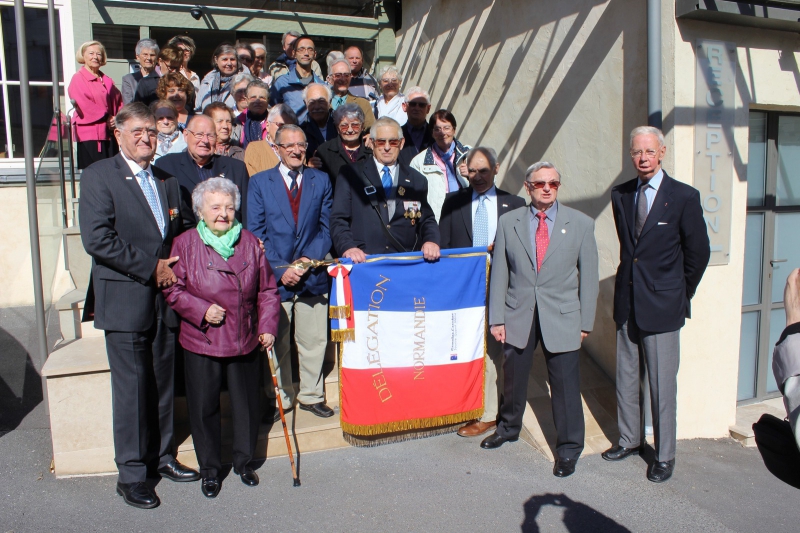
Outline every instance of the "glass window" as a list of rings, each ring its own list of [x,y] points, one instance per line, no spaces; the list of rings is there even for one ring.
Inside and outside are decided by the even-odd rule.
[[[7,126],[8,124],[5,118],[5,112],[0,113],[0,158],[4,159],[12,157],[12,145],[10,147],[7,132]],[[4,110],[5,108],[2,90],[0,93],[0,110]]]
[[[761,275],[762,269],[763,237],[764,213],[749,213],[746,217],[746,230],[743,283],[742,305],[752,305],[760,303],[761,299],[761,286],[762,282]]]
[[[241,8],[262,10],[267,9],[274,11],[282,11],[329,14],[366,17],[375,18],[375,12],[374,3],[363,0],[299,0],[275,2],[266,2],[262,0],[226,0],[221,2],[216,2],[217,9],[212,11],[218,13],[221,8]],[[172,0],[176,4],[197,5],[197,0]],[[143,0],[159,2],[164,0]]]
[[[767,112],[749,112],[749,143],[747,173],[748,190],[747,195],[747,206],[760,206],[764,205],[765,190],[767,134]]]
[[[39,157],[48,137],[53,116],[52,97],[52,86],[31,86],[31,117],[34,157]],[[11,119],[11,135],[15,145],[14,156],[19,158],[24,157],[22,141],[21,95],[19,86],[8,86],[8,108]]]
[[[28,73],[30,81],[40,81],[45,82],[52,81],[47,9],[25,8],[25,26],[27,43]],[[13,81],[20,80],[18,54],[18,44],[16,38],[16,26],[14,7],[0,7],[0,17],[2,21],[3,43],[7,79]],[[60,37],[56,44],[58,57],[60,58],[61,52]],[[56,24],[59,28],[58,10],[56,11]],[[63,73],[58,80],[63,82]],[[61,32],[56,32],[59,37]],[[63,69],[59,68],[60,74]]]
[[[757,357],[758,354],[759,324],[760,313],[758,311],[742,313],[741,331],[740,334],[740,349],[738,382],[737,401],[746,400],[755,397],[756,393]]]
[[[92,39],[101,42],[105,48],[108,59],[122,59],[135,60],[135,47],[140,38],[140,26],[109,25],[105,24],[92,24]]]
[[[778,146],[777,191],[776,206],[800,205],[800,116],[784,116],[779,116]]]
[[[771,259],[782,261],[773,263],[772,276],[772,303],[778,303],[783,302],[783,294],[788,274],[795,268],[800,267],[800,248],[797,244],[797,237],[800,233],[800,211],[790,213],[776,213],[775,220],[774,255]]]

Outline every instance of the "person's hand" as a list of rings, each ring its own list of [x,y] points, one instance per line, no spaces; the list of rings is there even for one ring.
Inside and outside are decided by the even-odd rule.
[[[318,156],[316,150],[315,152],[312,156],[308,158],[307,162],[307,166],[316,169],[321,169],[323,165],[322,162],[321,158]]]
[[[275,338],[272,334],[264,333],[259,336],[259,341],[265,350],[271,349],[274,344]]]
[[[204,317],[207,323],[211,324],[218,325],[224,320],[226,311],[225,309],[213,303],[206,312]]]
[[[159,288],[167,288],[172,286],[177,280],[177,278],[171,268],[172,265],[179,260],[179,256],[175,256],[167,259],[159,259],[155,270],[153,276]]]
[[[503,323],[499,325],[495,325],[490,327],[490,332],[497,342],[504,343],[506,338],[505,327]]]
[[[260,249],[262,253],[266,253],[264,242],[260,239],[256,239],[258,240]]]
[[[292,287],[298,284],[302,278],[304,270],[292,267],[286,269],[281,277],[281,282],[284,286],[288,287]]]
[[[590,332],[582,331],[581,332],[581,343],[588,336]]]
[[[427,242],[423,244],[421,249],[423,256],[425,260],[430,262],[437,261],[440,257],[440,247],[436,244],[432,242]]]
[[[784,304],[786,316],[786,326],[800,322],[800,269],[794,269],[789,273],[784,291]]]
[[[341,255],[345,258],[351,259],[353,263],[364,263],[366,260],[366,255],[360,248],[354,247],[346,251]]]
[[[116,127],[115,122],[115,118],[114,116],[110,116],[107,120],[107,125],[109,129],[110,130],[114,130]]]
[[[369,133],[365,133],[363,137],[365,147],[371,149],[369,150],[374,150],[374,145],[373,140],[370,134]]]
[[[469,175],[467,163],[465,161],[459,164],[459,171],[462,177],[467,178],[468,178]]]

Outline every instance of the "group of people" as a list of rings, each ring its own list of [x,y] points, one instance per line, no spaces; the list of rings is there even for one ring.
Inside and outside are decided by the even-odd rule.
[[[149,474],[180,482],[201,480],[202,494],[214,498],[221,489],[220,392],[226,379],[233,417],[233,470],[248,487],[260,483],[252,464],[260,421],[276,423],[280,414],[271,401],[263,413],[259,391],[266,369],[262,350],[276,349],[279,394],[287,412],[297,407],[324,418],[335,414],[326,402],[322,367],[328,343],[328,279],[325,270],[307,266],[311,261],[342,257],[359,264],[372,254],[420,251],[427,261],[438,261],[442,248],[485,247],[493,255],[488,306],[484,415],[459,429],[461,437],[485,435],[480,447],[493,449],[519,438],[534,348],[541,342],[547,363],[557,437],[556,477],[571,476],[584,445],[584,419],[581,405],[578,350],[593,328],[598,290],[598,254],[592,218],[556,201],[563,177],[554,164],[542,160],[527,168],[524,184],[531,203],[494,185],[500,166],[495,150],[484,146],[471,147],[459,141],[456,118],[445,108],[431,114],[430,95],[419,86],[400,91],[402,77],[395,67],[383,68],[379,85],[362,71],[360,50],[352,46],[330,60],[327,84],[316,72],[313,38],[284,34],[284,54],[266,70],[263,48],[220,45],[213,59],[215,69],[201,80],[185,66],[194,51],[192,41],[179,36],[174,63],[151,42],[136,48],[144,71],[126,105],[99,70],[106,57],[100,43],[86,43],[78,53],[86,68],[69,87],[86,131],[84,161],[80,207],[81,236],[94,265],[85,310],[105,332],[112,382],[115,458],[119,471],[117,491],[128,504],[145,509],[159,505],[158,497],[146,480]],[[668,480],[674,467],[679,333],[711,253],[697,190],[667,176],[660,166],[667,148],[660,130],[642,126],[631,133],[630,155],[637,177],[614,188],[611,199],[620,245],[620,262],[615,285],[614,319],[617,324],[617,387],[621,441],[602,456],[613,462],[639,452],[643,444],[638,379],[648,368],[654,415],[656,459],[646,474],[654,483]],[[183,352],[187,402],[199,473],[175,460],[173,433],[174,360]],[[149,105],[136,97],[157,63],[162,67],[155,101]],[[291,362],[293,347],[299,358],[299,389],[293,385]],[[120,152],[114,156],[99,131],[112,133]]]

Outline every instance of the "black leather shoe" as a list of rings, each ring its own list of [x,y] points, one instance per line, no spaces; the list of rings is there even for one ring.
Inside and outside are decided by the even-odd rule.
[[[334,415],[334,410],[329,407],[324,402],[320,402],[315,404],[305,404],[299,403],[298,405],[300,409],[311,412],[315,415],[319,417],[326,418],[330,417]]]
[[[664,482],[671,478],[674,469],[675,459],[664,462],[655,462],[650,465],[648,469],[647,476],[648,480],[657,483]]]
[[[200,476],[198,472],[178,462],[178,461],[174,459],[169,463],[156,471],[163,477],[175,482],[191,482],[199,480]]]
[[[219,493],[221,489],[221,483],[218,478],[203,478],[201,484],[201,488],[203,495],[209,498],[215,498]]]
[[[626,448],[618,445],[616,445],[602,453],[601,456],[604,459],[608,461],[619,461],[624,459],[632,455],[640,455],[641,447],[630,448]]]
[[[518,437],[509,438],[503,437],[499,435],[496,432],[491,435],[485,438],[481,443],[481,448],[486,449],[495,449],[500,447],[506,442],[514,442],[518,440]]]
[[[146,509],[154,508],[160,506],[160,501],[154,490],[149,487],[144,482],[126,483],[117,482],[116,491],[124,500],[127,504],[137,508]]]
[[[577,460],[578,459],[558,458],[555,463],[553,471],[554,476],[563,478],[572,475],[575,471]]]
[[[257,486],[259,483],[259,478],[256,472],[250,466],[246,466],[241,473],[234,469],[234,473],[240,476],[242,483],[249,486]]]

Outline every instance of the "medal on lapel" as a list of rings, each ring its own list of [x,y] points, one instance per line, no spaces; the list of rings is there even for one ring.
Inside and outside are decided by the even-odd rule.
[[[399,196],[404,196],[405,192],[405,191],[404,187],[400,186],[397,191]]]

